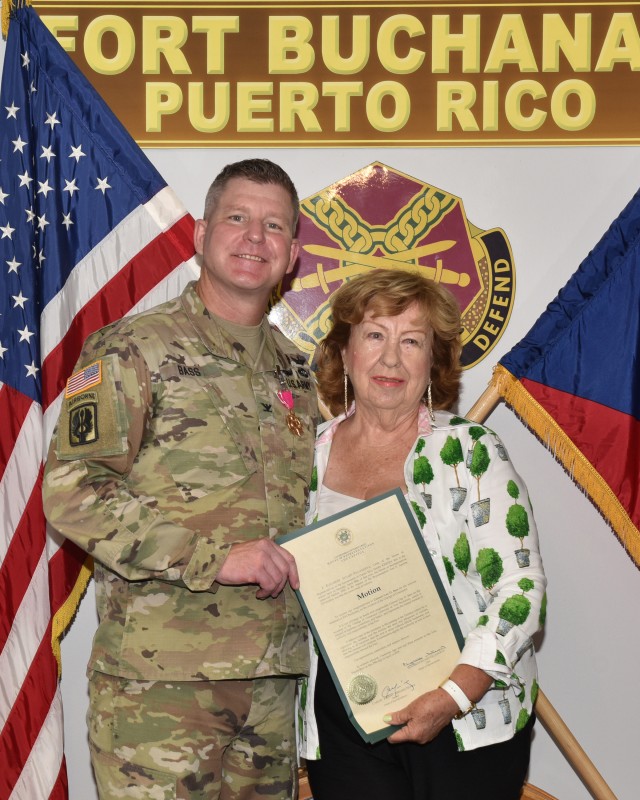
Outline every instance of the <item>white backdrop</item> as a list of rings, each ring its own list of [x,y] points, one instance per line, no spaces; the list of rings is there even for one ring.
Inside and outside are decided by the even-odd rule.
[[[226,162],[260,154],[279,162],[294,177],[301,199],[376,160],[461,197],[470,220],[481,228],[503,227],[512,245],[516,274],[516,298],[511,320],[499,343],[485,360],[465,373],[461,412],[467,411],[488,384],[493,366],[526,332],[640,186],[640,148],[583,147],[579,148],[489,148],[233,150],[152,150],[146,152],[195,217],[199,216],[208,183]],[[487,421],[504,439],[516,465],[528,485],[540,531],[542,551],[549,582],[547,624],[539,649],[541,686],[620,800],[635,800],[639,795],[636,778],[640,703],[637,677],[640,660],[639,609],[640,572],[604,521],[549,454],[508,408],[500,405]],[[70,800],[93,800],[97,797],[91,775],[84,718],[87,704],[85,668],[96,623],[92,586],[63,645],[63,693]],[[540,724],[535,732],[529,781],[562,800],[589,800],[590,795]],[[0,40],[0,60],[4,55],[4,43]]]
[[[516,272],[516,298],[511,321],[497,346],[487,358],[465,373],[461,412],[467,411],[486,387],[494,364],[524,335],[640,186],[640,148],[582,148],[312,149],[284,150],[152,150],[146,152],[192,213],[199,217],[208,183],[225,163],[255,154],[274,159],[292,174],[302,198],[376,160],[461,197],[470,221],[482,228],[503,227],[512,245]],[[549,581],[547,625],[539,648],[540,682],[546,694],[620,800],[638,798],[637,771],[640,641],[637,613],[640,606],[640,572],[601,517],[544,448],[507,407],[500,404],[488,422],[503,437],[516,466],[528,485],[541,537],[542,552]],[[91,591],[63,645],[63,690],[71,800],[93,800],[84,721],[87,699],[84,671],[96,618]],[[589,800],[590,795],[541,725],[536,725],[529,782],[562,800]]]

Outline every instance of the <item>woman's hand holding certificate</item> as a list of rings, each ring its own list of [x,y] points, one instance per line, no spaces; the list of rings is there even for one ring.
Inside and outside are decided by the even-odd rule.
[[[436,689],[450,674],[458,659],[463,640],[452,609],[437,572],[402,494],[396,490],[279,539],[279,543],[295,556],[300,578],[299,597],[315,639],[330,670],[348,714],[364,739],[373,742],[389,736],[395,729],[383,720],[385,716],[406,706],[425,692]]]

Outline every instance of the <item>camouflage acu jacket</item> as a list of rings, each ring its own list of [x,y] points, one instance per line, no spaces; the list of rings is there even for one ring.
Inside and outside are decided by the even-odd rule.
[[[192,284],[175,300],[101,330],[87,340],[75,373],[68,383],[58,425],[52,441],[44,481],[45,513],[54,527],[94,557],[99,622],[88,669],[135,679],[212,680],[304,673],[308,668],[305,619],[289,585],[276,599],[256,600],[256,586],[222,586],[214,581],[231,544],[265,536],[274,537],[304,524],[305,497],[311,472],[317,403],[313,383],[304,357],[264,319],[265,345],[254,370],[244,364],[198,297]],[[296,413],[304,427],[299,437],[286,427],[287,411],[275,394],[284,384],[293,392]]]

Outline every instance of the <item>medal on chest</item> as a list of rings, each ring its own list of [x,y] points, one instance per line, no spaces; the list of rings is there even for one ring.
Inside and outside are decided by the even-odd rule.
[[[283,374],[279,366],[276,369],[277,376],[282,388],[276,392],[276,396],[281,403],[288,411],[286,419],[287,425],[291,433],[299,437],[303,435],[304,427],[302,422],[299,417],[295,414],[294,407],[294,400],[293,393],[286,386],[286,382]]]

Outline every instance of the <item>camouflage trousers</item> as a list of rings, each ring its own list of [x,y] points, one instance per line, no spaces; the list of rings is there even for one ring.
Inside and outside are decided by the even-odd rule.
[[[87,717],[92,763],[101,800],[124,798],[147,800],[290,800],[298,794],[293,705],[296,680],[286,678],[193,682],[135,681],[93,672],[89,681],[90,703]]]

